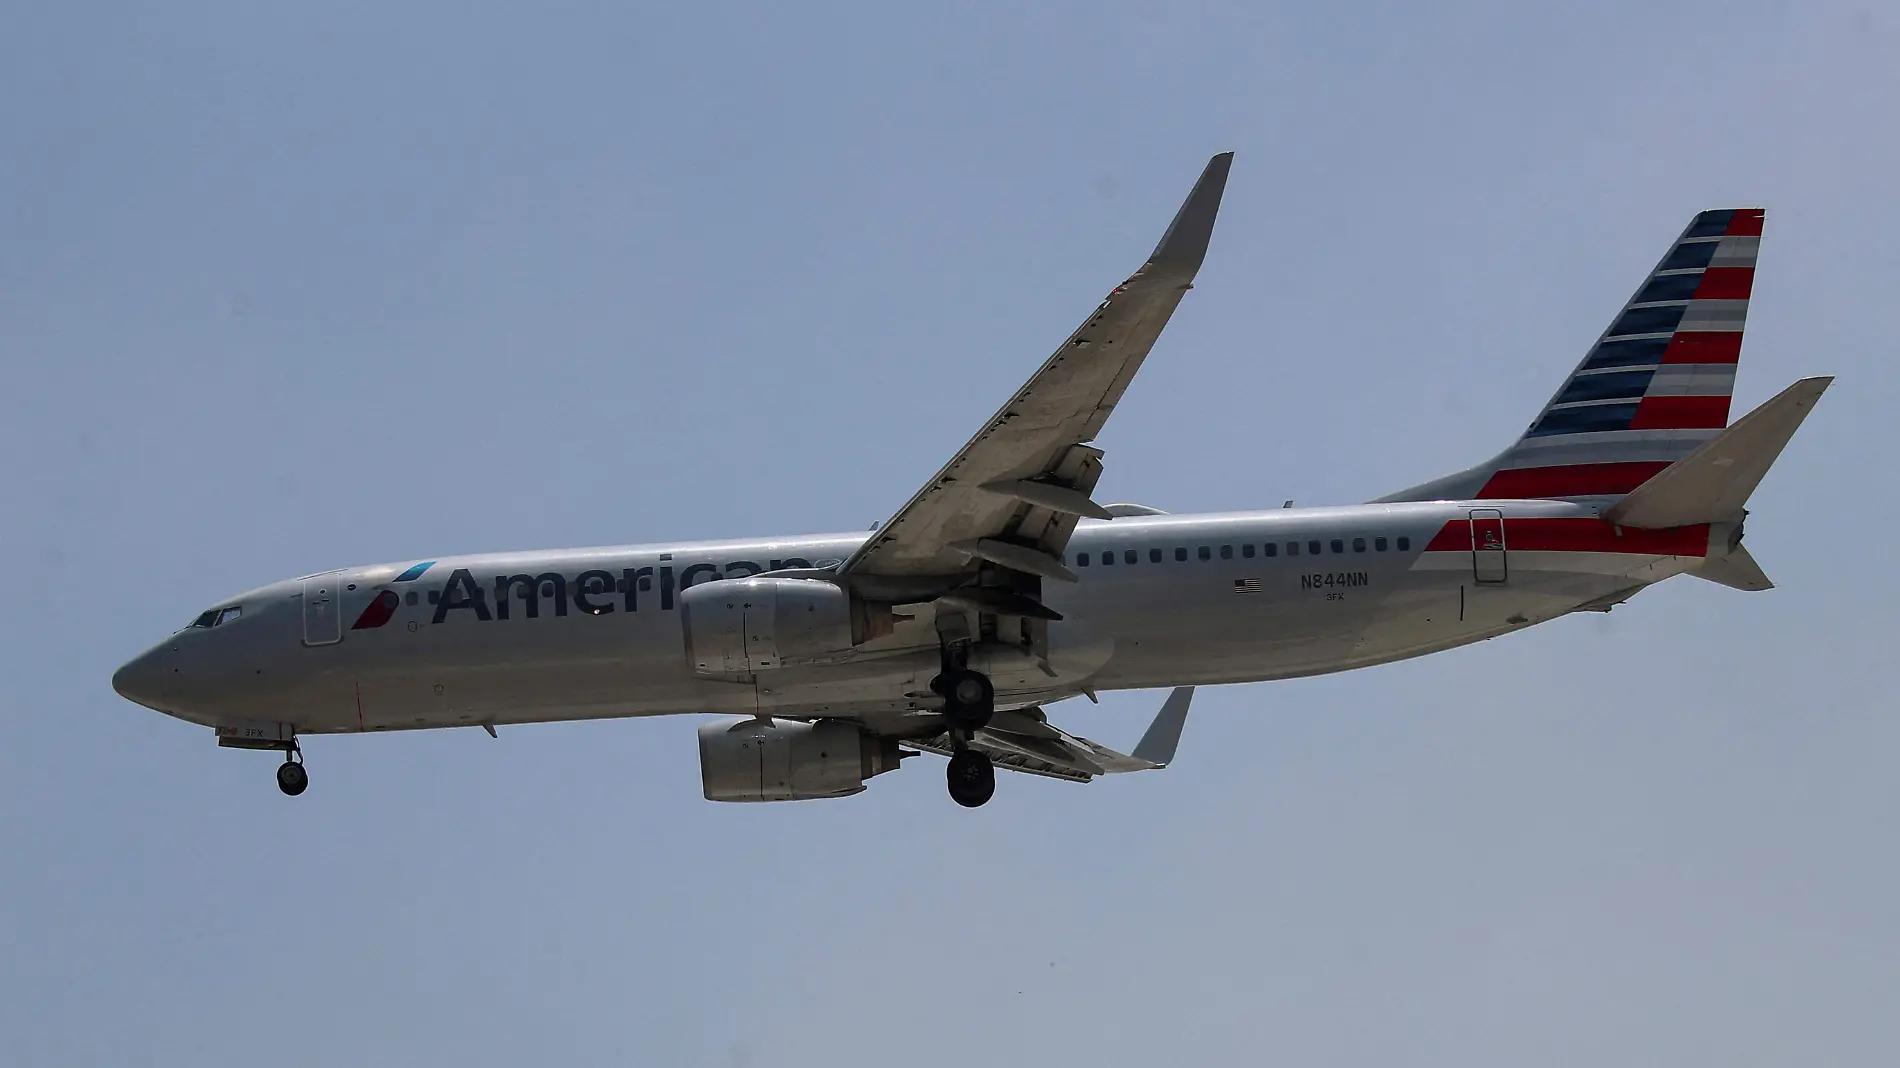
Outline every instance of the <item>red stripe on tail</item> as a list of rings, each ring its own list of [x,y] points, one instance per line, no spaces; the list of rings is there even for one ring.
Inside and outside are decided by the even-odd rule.
[[[1640,402],[1630,425],[1630,430],[1722,428],[1726,426],[1730,398],[1726,396],[1646,396]]]
[[[1501,470],[1492,475],[1477,495],[1477,499],[1530,499],[1620,494],[1633,490],[1669,464],[1666,460],[1636,462],[1606,463]]]
[[[1751,267],[1710,267],[1704,271],[1701,281],[1693,295],[1693,299],[1746,299],[1750,297],[1755,268]]]
[[[1664,364],[1703,363],[1708,364],[1738,364],[1743,334],[1739,332],[1677,332],[1660,360]]]

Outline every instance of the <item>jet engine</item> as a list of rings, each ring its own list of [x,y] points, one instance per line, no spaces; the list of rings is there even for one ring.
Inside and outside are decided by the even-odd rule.
[[[833,721],[809,722],[749,717],[710,723],[698,728],[698,740],[705,798],[715,801],[740,802],[785,801],[848,796],[863,791],[865,779],[899,767],[901,756],[896,740],[875,737],[848,723]]]
[[[889,605],[868,604],[834,583],[816,579],[757,577],[707,582],[689,588],[678,595],[688,663],[702,675],[742,680],[756,673],[795,663],[847,653],[855,646],[891,632],[894,624]]]

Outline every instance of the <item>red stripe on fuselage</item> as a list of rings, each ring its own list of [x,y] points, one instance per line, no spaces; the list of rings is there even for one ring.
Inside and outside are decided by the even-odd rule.
[[[1667,556],[1704,556],[1707,550],[1709,528],[1706,524],[1661,530],[1619,528],[1605,519],[1581,518],[1508,518],[1504,520],[1506,551],[1588,552]],[[1472,551],[1471,521],[1460,519],[1448,522],[1426,547],[1426,551]]]
[[[1633,430],[1722,428],[1726,426],[1730,398],[1726,396],[1646,396],[1639,403],[1629,428]]]
[[[1601,495],[1629,492],[1667,466],[1667,461],[1642,461],[1636,462],[1604,463],[1503,470],[1494,473],[1477,495],[1477,499],[1525,499]]]
[[[1738,364],[1743,334],[1739,332],[1709,332],[1690,331],[1675,333],[1661,359],[1661,364]]]

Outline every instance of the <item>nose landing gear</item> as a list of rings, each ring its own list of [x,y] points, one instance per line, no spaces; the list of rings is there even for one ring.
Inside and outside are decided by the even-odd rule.
[[[279,766],[276,775],[278,786],[285,795],[294,797],[302,794],[308,787],[308,776],[303,764],[300,749],[287,750],[285,762]]]
[[[277,770],[277,782],[281,791],[288,796],[299,796],[308,788],[308,780],[294,723],[273,721],[246,721],[220,723],[215,729],[219,747],[283,752],[285,761]]]

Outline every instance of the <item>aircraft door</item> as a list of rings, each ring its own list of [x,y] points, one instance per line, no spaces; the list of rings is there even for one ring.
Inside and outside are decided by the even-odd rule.
[[[1469,518],[1473,558],[1474,582],[1481,585],[1504,585],[1508,578],[1508,569],[1503,512],[1493,508],[1470,509]]]
[[[339,571],[303,579],[302,586],[303,639],[304,645],[315,646],[338,643],[342,636],[338,583]]]

